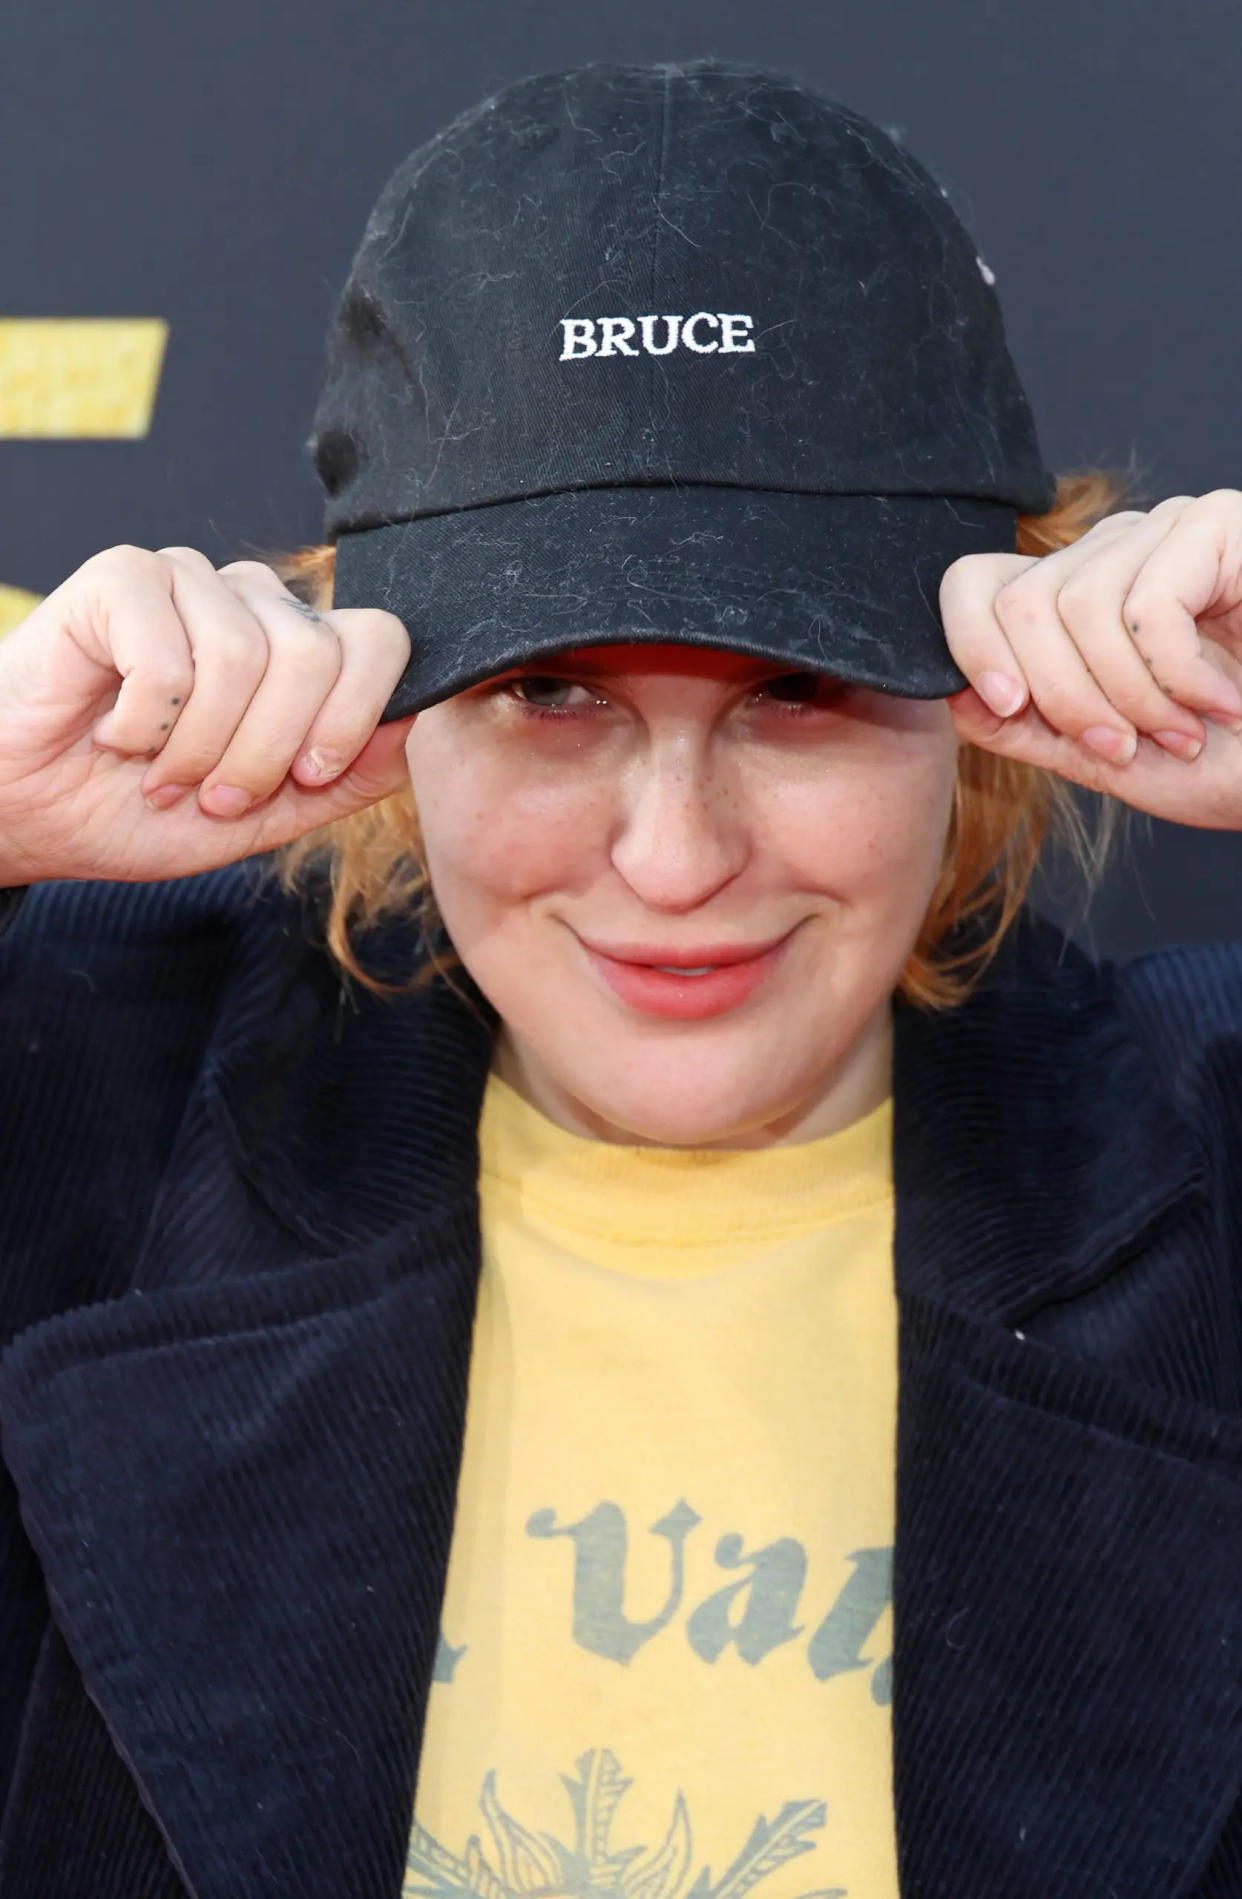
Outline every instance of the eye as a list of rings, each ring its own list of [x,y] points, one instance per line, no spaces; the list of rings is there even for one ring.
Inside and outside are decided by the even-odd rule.
[[[782,704],[797,705],[828,704],[840,696],[846,689],[845,683],[825,675],[809,671],[799,671],[776,676],[764,682],[759,690]]]
[[[513,696],[531,711],[553,714],[572,711],[577,706],[595,701],[597,696],[589,687],[565,678],[551,675],[526,674],[502,683],[502,690]],[[575,702],[570,696],[576,692],[584,696]]]

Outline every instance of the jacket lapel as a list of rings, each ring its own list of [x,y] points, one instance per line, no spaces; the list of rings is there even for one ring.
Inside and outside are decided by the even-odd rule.
[[[487,1021],[445,993],[341,1024],[323,992],[286,974],[251,986],[246,1015],[209,1062],[204,1114],[249,1200],[291,1238],[288,1263],[263,1275],[220,1280],[229,1235],[197,1236],[170,1205],[143,1263],[143,1292],[50,1322],[12,1348],[0,1379],[6,1450],[67,1641],[196,1899],[300,1893],[389,1899],[398,1894],[453,1515],[478,1256],[474,1131],[491,1048]],[[944,1018],[898,1008],[895,1049],[896,1280],[901,1310],[894,1660],[895,1789],[904,1899],[1183,1894],[1240,1777],[1242,1442],[1236,1421],[1038,1342],[1038,1311],[1094,1283],[1156,1233],[1166,1242],[1203,1202],[1202,1167],[1184,1126],[1152,1088],[1100,972],[1048,925],[1029,919],[968,1005]],[[199,1246],[200,1275],[175,1252]]]
[[[492,1035],[478,1004],[437,988],[398,1005],[344,998],[325,961],[260,916],[239,984],[227,1000],[129,1295],[64,1315],[23,1335],[0,1362],[4,1452],[68,1647],[193,1899],[394,1898],[401,1886],[454,1511],[478,1265],[477,1124]]]
[[[6,1448],[64,1637],[194,1899],[390,1897],[400,1891],[425,1700],[433,1664],[453,1513],[473,1308],[475,1228],[464,1216],[422,1236],[406,1234],[342,1261],[316,1261],[257,1285],[126,1299],[56,1321],[19,1347],[4,1376]]]
[[[1114,1004],[1110,975],[1033,923],[1024,924],[984,992],[956,1017],[898,1011],[894,1079],[895,1267],[900,1305],[893,1699],[895,1792],[904,1899],[1172,1897],[1189,1892],[1242,1779],[1242,1428],[1235,1419],[1039,1342],[1039,1313],[1146,1259],[1174,1274],[1201,1240],[1207,1191],[1202,1161]]]

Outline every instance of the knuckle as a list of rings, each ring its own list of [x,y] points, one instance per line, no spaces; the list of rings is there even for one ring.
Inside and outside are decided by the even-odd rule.
[[[1062,610],[1068,608],[1073,611],[1099,609],[1114,606],[1116,602],[1116,588],[1105,578],[1085,569],[1067,578],[1057,593],[1057,606]]]
[[[386,610],[374,609],[369,611],[375,635],[380,638],[391,640],[394,646],[408,651],[410,643],[409,634],[403,621],[396,615]]]
[[[158,550],[159,558],[190,565],[203,569],[212,569],[212,564],[206,555],[193,547],[181,545],[164,546]]]
[[[965,597],[973,590],[977,582],[981,584],[988,570],[987,565],[994,557],[985,553],[973,553],[957,557],[945,569],[940,579],[939,590],[941,603]]]
[[[300,672],[311,672],[331,682],[339,675],[343,662],[343,648],[334,629],[322,622],[313,622],[290,615],[290,624],[282,623],[275,635],[270,635],[278,662]]]
[[[1235,507],[1242,503],[1242,491],[1235,488],[1220,487],[1195,497],[1176,497],[1184,505],[1188,504],[1197,512],[1208,512],[1222,505]]]
[[[373,650],[377,645],[398,654],[408,655],[410,648],[409,634],[402,620],[396,615],[384,609],[366,608],[347,610],[349,617],[341,627],[342,636],[364,642]]]
[[[223,675],[237,683],[253,686],[266,672],[270,657],[268,645],[257,627],[251,632],[241,625],[231,622],[214,628],[210,636],[198,642],[195,656],[197,666]]]
[[[84,569],[102,569],[147,577],[158,573],[163,565],[155,551],[132,544],[120,543],[99,551],[83,564]]]
[[[1198,502],[1202,498],[1189,495],[1172,495],[1164,498],[1149,511],[1151,517],[1161,519],[1169,515],[1180,516],[1195,510]]]
[[[241,559],[224,564],[217,570],[220,575],[234,578],[244,581],[257,581],[266,584],[274,583],[284,591],[284,585],[271,567],[264,563],[253,559]]]
[[[1006,630],[1013,626],[1027,631],[1034,628],[1041,622],[1045,610],[1042,602],[1028,586],[1023,586],[1020,579],[1004,585],[996,594],[993,601],[993,609],[997,618]]]

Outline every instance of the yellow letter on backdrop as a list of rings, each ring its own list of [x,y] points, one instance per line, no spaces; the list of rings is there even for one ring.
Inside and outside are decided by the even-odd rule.
[[[168,335],[168,323],[161,318],[0,318],[0,440],[142,438],[149,432]],[[0,636],[32,611],[41,596],[0,583]]]
[[[160,318],[40,319],[0,319],[0,439],[112,439],[145,437],[150,426],[168,332],[168,324]]]

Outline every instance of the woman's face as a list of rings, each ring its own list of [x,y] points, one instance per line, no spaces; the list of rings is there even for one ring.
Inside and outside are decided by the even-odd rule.
[[[501,1016],[498,1071],[560,1125],[597,1138],[687,1146],[751,1146],[828,1134],[878,1105],[890,1089],[891,1000],[938,877],[952,804],[958,746],[945,702],[898,698],[723,651],[678,644],[588,646],[492,679],[421,713],[409,734],[408,759],[433,891],[460,961]],[[712,968],[705,974],[662,974],[655,964]]]

